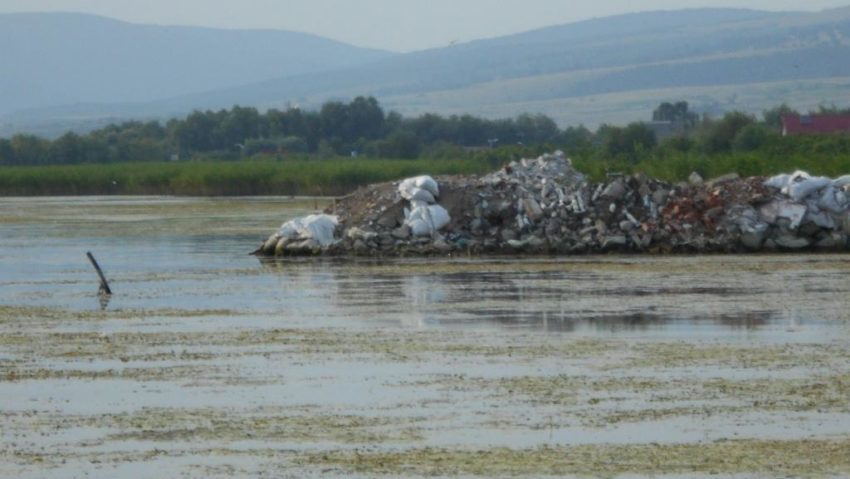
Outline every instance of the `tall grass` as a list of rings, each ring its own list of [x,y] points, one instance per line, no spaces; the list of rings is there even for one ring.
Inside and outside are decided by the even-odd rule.
[[[693,171],[707,178],[717,177],[728,173],[737,173],[743,176],[768,176],[798,170],[804,170],[814,175],[837,176],[850,174],[850,153],[835,153],[764,151],[730,153],[707,155],[697,152],[683,152],[663,150],[657,150],[652,154],[647,154],[635,162],[622,160],[600,159],[594,155],[587,155],[574,158],[574,166],[596,180],[603,180],[607,173],[617,172],[628,173],[642,172],[649,176],[673,182],[685,180]]]
[[[250,160],[235,162],[206,161],[174,163],[127,163],[91,165],[18,167],[0,167],[0,195],[11,196],[48,195],[101,195],[105,194],[215,196],[266,195],[341,195],[365,184],[393,180],[419,174],[474,174],[490,170],[490,163],[483,159],[441,160],[410,160],[337,158],[328,160],[304,159],[279,161],[267,160]]]
[[[514,153],[501,155],[496,153],[457,159],[430,159],[412,160],[335,158],[327,160],[299,159],[281,161],[257,159],[232,162],[216,161],[199,161],[172,163],[126,163],[95,165],[18,167],[0,167],[0,196],[53,195],[94,195],[115,194],[138,195],[235,196],[245,195],[343,195],[362,185],[394,180],[419,174],[476,174],[490,171],[513,158]],[[603,180],[608,172],[629,173],[642,172],[650,176],[670,181],[682,181],[695,171],[708,178],[734,172],[743,176],[770,175],[802,169],[814,174],[836,176],[850,173],[850,154],[839,151],[807,151],[778,149],[743,153],[729,153],[708,156],[695,151],[683,152],[658,148],[634,161],[601,158],[597,152],[587,151],[573,158],[575,166],[595,180]]]

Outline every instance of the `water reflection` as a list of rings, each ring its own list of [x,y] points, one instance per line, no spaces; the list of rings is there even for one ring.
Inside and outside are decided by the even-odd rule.
[[[101,311],[105,311],[108,307],[111,300],[112,296],[111,294],[107,294],[103,291],[99,291],[97,295]]]
[[[237,311],[265,326],[452,328],[491,328],[562,332],[620,333],[739,334],[779,332],[799,335],[847,329],[850,260],[841,255],[823,256],[623,257],[533,258],[309,259],[259,262],[247,254],[263,235],[287,218],[308,212],[309,205],[294,205],[287,210],[280,200],[219,202],[206,200],[99,200],[88,199],[5,201],[17,220],[0,228],[0,304],[80,309],[153,309]],[[116,297],[95,303],[91,271],[83,253],[96,250],[116,287]],[[220,319],[227,324],[243,320],[234,316]],[[51,255],[44,254],[44,244],[51,244]]]
[[[770,304],[772,293],[789,294],[784,285],[774,292],[764,283],[730,283],[726,278],[715,278],[699,285],[689,281],[672,280],[662,271],[650,271],[637,278],[597,271],[514,271],[496,263],[488,271],[487,259],[476,263],[475,271],[465,271],[463,265],[452,268],[450,262],[437,262],[432,273],[421,263],[403,261],[315,260],[263,261],[263,268],[277,277],[285,289],[321,290],[321,299],[335,316],[348,317],[353,321],[368,321],[411,328],[452,327],[490,327],[558,332],[585,332],[610,333],[691,329],[754,332],[767,328],[784,328],[789,316],[799,323],[818,323],[817,316],[804,308],[789,313],[785,302]]]

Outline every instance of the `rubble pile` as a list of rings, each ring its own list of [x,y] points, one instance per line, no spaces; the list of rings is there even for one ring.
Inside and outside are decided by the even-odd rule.
[[[844,251],[850,248],[850,175],[837,179],[811,177],[803,172],[769,178],[741,178],[733,174],[707,181],[694,173],[688,182],[673,185],[641,174],[627,175],[611,174],[604,183],[592,183],[574,169],[570,160],[561,152],[512,163],[497,171],[480,177],[414,177],[401,182],[372,185],[338,200],[326,213],[288,222],[255,252],[264,256],[313,255],[357,255],[382,256],[445,254],[571,254],[610,252],[734,252],[814,249]]]

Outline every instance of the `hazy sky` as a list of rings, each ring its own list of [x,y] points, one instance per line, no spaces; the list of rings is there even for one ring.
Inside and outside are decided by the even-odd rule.
[[[817,10],[850,5],[850,0],[643,0],[583,0],[577,1],[555,0],[0,0],[0,12],[45,11],[70,11],[87,12],[138,23],[152,23],[168,25],[192,25],[235,28],[268,28],[292,30],[317,34],[357,45],[400,51],[408,51],[443,46],[455,41],[466,41],[528,30],[539,27],[616,14],[644,10],[693,8],[709,6],[774,10]]]

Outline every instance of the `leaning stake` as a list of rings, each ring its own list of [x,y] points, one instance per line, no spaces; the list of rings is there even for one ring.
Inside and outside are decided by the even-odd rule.
[[[98,274],[100,279],[100,286],[99,291],[108,295],[113,294],[104,275],[100,267],[91,252],[87,252],[87,256],[90,261]]]

